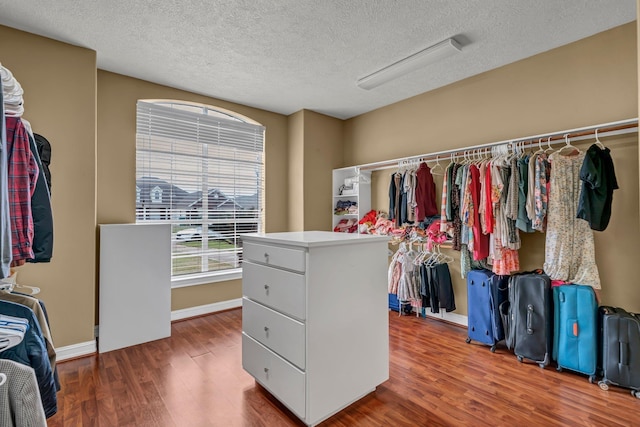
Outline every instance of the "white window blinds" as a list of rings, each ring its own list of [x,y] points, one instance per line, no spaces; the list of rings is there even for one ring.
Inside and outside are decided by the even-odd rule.
[[[202,275],[239,269],[242,257],[240,234],[261,231],[263,221],[263,161],[264,127],[212,107],[188,103],[164,101],[155,102],[137,101],[136,159],[136,222],[172,223],[172,276]]]

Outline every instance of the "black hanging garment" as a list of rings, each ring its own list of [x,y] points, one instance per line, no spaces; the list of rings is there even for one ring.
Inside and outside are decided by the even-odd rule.
[[[598,231],[604,231],[607,227],[610,220],[613,194],[614,190],[619,189],[615,173],[613,161],[608,148],[601,149],[598,145],[594,144],[587,151],[580,172],[580,177],[582,184],[578,207],[577,217],[588,221],[591,229]]]
[[[51,203],[49,190],[47,186],[45,175],[39,172],[35,189],[31,199],[31,206],[34,230],[32,246],[34,257],[31,259],[27,259],[27,262],[35,263],[46,262],[50,262],[53,254],[53,220]],[[37,145],[33,139],[29,136],[30,147],[35,157],[39,170],[49,170],[44,168],[44,164],[39,157],[39,150],[37,150]],[[50,146],[48,151],[50,159]]]
[[[49,167],[51,159],[51,146],[48,140],[44,136],[34,133],[35,142],[42,166],[41,170],[44,173],[49,191],[51,194],[51,176]]]

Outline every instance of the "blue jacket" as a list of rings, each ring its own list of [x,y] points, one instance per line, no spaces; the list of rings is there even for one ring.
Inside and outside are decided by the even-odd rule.
[[[22,318],[27,320],[30,326],[23,340],[19,345],[0,352],[0,358],[14,361],[33,368],[35,372],[42,401],[46,417],[50,417],[57,412],[57,403],[56,388],[52,371],[40,326],[32,310],[26,306],[6,301],[0,301],[0,313],[10,316]]]

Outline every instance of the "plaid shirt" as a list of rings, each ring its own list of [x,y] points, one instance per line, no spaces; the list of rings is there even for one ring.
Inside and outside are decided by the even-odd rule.
[[[12,253],[14,262],[19,260],[30,259],[34,257],[32,245],[34,230],[31,207],[31,198],[35,189],[36,181],[39,173],[35,158],[30,150],[28,133],[19,117],[5,117],[6,125],[9,199],[12,237]]]

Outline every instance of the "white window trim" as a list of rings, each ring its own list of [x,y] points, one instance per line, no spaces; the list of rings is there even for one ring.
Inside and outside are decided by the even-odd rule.
[[[171,283],[171,289],[193,286],[242,279],[242,268],[237,268],[237,269],[197,274],[172,278]]]

